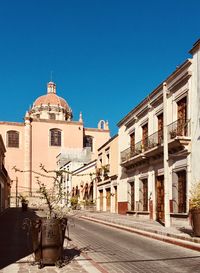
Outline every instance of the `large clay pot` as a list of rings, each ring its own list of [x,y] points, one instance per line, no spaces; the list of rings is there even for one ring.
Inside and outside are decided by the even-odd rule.
[[[199,208],[195,208],[190,210],[190,215],[191,225],[195,236],[198,236],[196,237],[200,236],[200,210]]]
[[[26,221],[25,225],[30,226],[29,231],[31,228],[31,237],[32,241],[33,251],[35,255],[35,261],[41,269],[45,264],[53,264],[57,266],[62,266],[63,260],[63,245],[65,236],[65,232],[67,224],[67,218],[59,219],[42,219],[40,218],[33,221]]]

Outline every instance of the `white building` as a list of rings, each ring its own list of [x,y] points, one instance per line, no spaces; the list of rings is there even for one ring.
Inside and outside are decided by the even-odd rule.
[[[188,59],[181,65],[137,106],[130,112],[118,123],[119,131],[119,161],[118,180],[119,184],[118,189],[118,209],[119,213],[129,213],[146,216],[158,221],[165,222],[166,227],[170,225],[174,218],[187,219],[189,208],[189,193],[191,184],[200,180],[200,70],[200,39],[194,45],[191,51],[192,57]]]

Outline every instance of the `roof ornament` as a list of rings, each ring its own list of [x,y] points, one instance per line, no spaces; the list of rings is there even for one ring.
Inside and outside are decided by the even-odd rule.
[[[83,123],[81,122],[83,122],[82,113],[81,111],[79,117],[79,122]]]

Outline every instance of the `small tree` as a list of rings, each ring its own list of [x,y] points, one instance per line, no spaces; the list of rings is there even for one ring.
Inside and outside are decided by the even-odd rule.
[[[45,201],[45,203],[47,206],[47,218],[62,218],[68,211],[67,207],[64,205],[62,205],[62,201],[66,196],[65,190],[65,186],[63,184],[63,172],[68,172],[64,170],[60,171],[52,170],[54,171],[47,171],[44,166],[45,165],[40,165],[41,172],[37,172],[33,171],[31,172],[35,174],[38,175],[35,177],[39,188],[37,192],[40,194],[40,198]],[[52,188],[47,188],[46,184],[41,181],[41,177],[48,179],[52,179],[53,183]],[[29,172],[31,171],[23,171],[16,168],[16,166],[12,168],[17,172]],[[50,175],[49,173],[53,173],[55,175]]]

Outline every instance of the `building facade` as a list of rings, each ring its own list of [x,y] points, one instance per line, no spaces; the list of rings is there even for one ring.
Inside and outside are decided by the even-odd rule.
[[[24,122],[0,122],[0,134],[1,134],[6,147],[7,153],[5,164],[12,181],[12,195],[16,197],[16,192],[27,195],[34,195],[38,188],[37,179],[36,180],[37,173],[41,171],[40,165],[42,164],[48,170],[57,170],[57,156],[67,149],[68,150],[89,148],[91,153],[91,159],[96,157],[97,149],[106,141],[110,138],[110,132],[108,127],[108,123],[104,121],[100,121],[97,128],[85,128],[81,112],[78,121],[74,121],[72,111],[67,102],[56,94],[56,84],[50,81],[47,86],[47,93],[44,95],[36,99],[31,108],[25,115]],[[15,165],[17,169],[24,171],[25,172],[15,172],[13,168]],[[50,188],[51,184],[45,179],[41,178]]]
[[[165,223],[165,225],[170,225],[174,219],[187,219],[189,208],[189,194],[191,185],[200,180],[200,169],[198,165],[200,161],[200,62],[200,41],[197,41],[191,51],[192,57],[188,59],[181,65],[137,106],[130,112],[118,123],[119,131],[119,163],[118,176],[119,188],[118,193],[119,211],[122,213],[130,213],[146,217]]]
[[[98,149],[97,167],[96,172],[96,202],[98,211],[105,211],[114,213],[118,213],[118,156],[118,135],[115,135]]]

